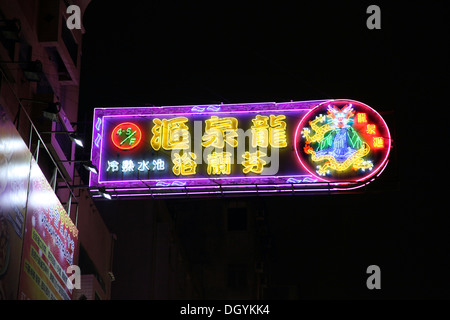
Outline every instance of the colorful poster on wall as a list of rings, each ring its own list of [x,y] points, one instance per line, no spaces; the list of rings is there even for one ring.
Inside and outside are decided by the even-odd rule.
[[[24,239],[19,292],[19,299],[46,300],[71,300],[73,291],[67,287],[67,267],[77,263],[73,260],[77,258],[78,231],[35,161],[33,158],[32,162]]]
[[[38,300],[43,299],[72,299],[72,291],[67,288],[67,267],[77,263],[78,231],[40,169],[23,140],[0,105],[0,299],[12,300],[17,298]]]
[[[27,193],[30,168],[31,154],[12,123],[8,118],[0,105],[0,300],[7,300],[16,299],[17,295],[23,238],[26,213]]]
[[[346,99],[277,103],[254,103],[163,107],[95,108],[91,158],[99,173],[91,173],[90,186],[99,188],[99,197],[106,192],[112,197],[145,196],[153,197],[264,194],[353,190],[362,186],[379,174],[387,163],[391,142],[389,130],[383,118],[372,108],[360,102]]]

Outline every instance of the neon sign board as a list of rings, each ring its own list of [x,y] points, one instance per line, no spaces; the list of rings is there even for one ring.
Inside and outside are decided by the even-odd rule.
[[[361,102],[341,99],[297,102],[207,105],[160,107],[111,108],[95,108],[91,161],[99,170],[99,175],[91,173],[90,180],[91,191],[103,186],[113,197],[140,196],[165,197],[174,196],[235,195],[254,193],[271,194],[352,190],[367,184],[380,174],[387,162],[391,144],[390,134],[386,123],[376,111]]]

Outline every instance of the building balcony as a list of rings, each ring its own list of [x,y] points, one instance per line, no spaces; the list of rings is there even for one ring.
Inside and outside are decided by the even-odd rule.
[[[57,64],[58,72],[58,79],[61,85],[79,85],[80,74],[80,70],[79,66],[81,49],[79,43],[81,39],[81,34],[79,35],[80,39],[77,39],[72,31],[67,28],[66,23],[66,6],[63,1],[55,0],[41,0],[39,3],[39,11],[37,23],[37,32],[38,40],[42,46],[46,48],[49,55],[53,61]]]
[[[63,109],[60,110],[57,116],[57,121],[52,121],[43,117],[43,113],[48,106],[45,102],[54,102],[56,99],[53,94],[35,94],[31,102],[32,107],[31,116],[39,133],[43,133],[41,136],[47,148],[50,152],[53,158],[57,160],[58,166],[66,181],[70,182],[73,180],[74,164],[73,162],[66,162],[74,159],[75,145],[69,137],[68,134],[60,133],[47,133],[50,132],[70,132],[74,131]]]

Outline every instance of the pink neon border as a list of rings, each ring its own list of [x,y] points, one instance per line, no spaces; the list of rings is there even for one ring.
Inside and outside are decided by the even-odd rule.
[[[387,161],[390,152],[391,140],[390,132],[384,120],[378,112],[367,105],[358,101],[347,99],[328,99],[324,100],[315,100],[295,102],[275,103],[273,102],[218,105],[202,105],[180,106],[154,107],[145,107],[127,108],[130,114],[107,114],[110,112],[115,113],[120,108],[96,108],[94,111],[94,120],[101,117],[102,123],[102,138],[104,135],[104,117],[142,116],[142,113],[138,114],[133,114],[133,112],[140,112],[144,111],[144,116],[183,115],[224,114],[237,113],[258,113],[279,112],[309,110],[303,117],[295,131],[294,144],[296,155],[302,167],[315,178],[326,183],[347,185],[356,182],[367,180],[379,171]],[[368,175],[352,182],[329,181],[310,172],[302,162],[298,155],[297,148],[298,140],[298,131],[307,115],[314,110],[324,104],[333,101],[347,101],[361,104],[375,112],[383,122],[387,130],[389,138],[388,151],[385,157],[379,166]],[[99,175],[95,182],[91,172],[90,177],[89,185],[94,187],[103,185],[114,190],[122,188],[128,183],[141,183],[159,181],[186,181],[199,180],[212,181],[225,179],[232,180],[244,179],[249,181],[253,180],[264,179],[294,178],[310,176],[306,174],[299,175],[269,176],[226,177],[206,178],[170,178],[141,180],[99,181]],[[102,154],[101,149],[103,145],[103,137],[98,148],[94,145],[94,139],[92,139],[92,147],[91,160],[96,153],[99,159],[96,165],[101,164],[102,158]],[[223,111],[192,111],[191,109],[196,106],[205,108],[211,106],[220,107],[224,109]],[[181,112],[175,113],[151,113],[152,109],[160,111],[162,109],[186,109]],[[147,186],[141,188],[149,188],[163,190],[174,189],[174,186]],[[253,110],[254,107],[262,106],[270,107],[270,110],[259,109]],[[251,110],[232,110],[233,107],[247,108]],[[351,189],[360,188],[368,183],[359,186],[351,187]],[[121,184],[122,186],[108,186],[108,184]],[[180,187],[183,188],[197,187],[196,185]],[[260,192],[263,190],[248,190],[251,192]],[[94,127],[93,131],[94,135],[98,130]],[[318,183],[311,183],[307,185],[315,185]],[[297,184],[292,185],[306,185],[303,183]],[[333,191],[329,187],[326,191]],[[268,185],[274,186],[278,183]],[[273,192],[268,189],[266,192]],[[285,185],[291,185],[289,182]],[[304,190],[295,190],[298,191],[306,191]]]
[[[391,145],[391,137],[389,129],[386,123],[379,113],[375,110],[369,106],[361,102],[355,100],[347,99],[335,99],[333,100],[325,101],[313,108],[308,112],[304,116],[297,127],[295,133],[295,137],[294,146],[297,157],[303,168],[313,176],[318,179],[325,182],[338,182],[336,181],[330,181],[318,175],[314,172],[311,172],[308,168],[302,161],[299,155],[298,149],[297,144],[298,146],[299,132],[300,128],[303,127],[304,122],[308,115],[325,104],[332,102],[338,102],[347,101],[352,103],[356,103],[364,106],[376,113],[383,123],[385,127],[388,134],[388,150],[383,160],[377,167],[377,168],[372,170],[368,174],[357,180],[354,182],[358,182],[367,180],[375,174],[382,168],[384,164],[387,160],[390,153]]]
[[[190,110],[197,105],[187,106],[149,107],[144,107],[128,108],[129,114],[108,114],[108,111],[115,113],[120,108],[96,108],[94,111],[94,119],[100,117],[102,118],[101,136],[104,137],[104,118],[121,117],[159,116],[170,115],[170,116],[183,115],[226,114],[233,114],[237,113],[241,114],[250,113],[265,113],[285,111],[295,112],[311,110],[311,105],[316,105],[329,100],[312,100],[308,101],[277,103],[271,102],[257,103],[214,105],[224,110],[222,111],[207,111],[199,112]],[[262,178],[268,179],[273,178],[280,178],[283,176],[258,176],[236,177],[204,178],[192,178],[188,179],[178,178],[167,178],[139,180],[122,180],[104,181],[100,180],[101,170],[95,182],[90,174],[90,186],[98,186],[103,185],[107,187],[110,184],[122,184],[133,183],[138,184],[147,182],[181,180],[196,181],[200,180],[207,181],[219,181],[222,179],[232,179],[230,180],[247,179],[252,180]],[[163,109],[186,109],[181,112],[169,113],[151,113],[152,109],[160,111]],[[97,167],[102,165],[102,156],[103,138],[97,151],[100,160],[96,163]],[[282,177],[291,178],[295,178],[309,176],[304,174],[285,175]],[[233,110],[233,107],[247,108],[250,110]],[[270,109],[254,109],[252,108],[262,107]],[[203,105],[197,107],[207,107],[212,105]],[[137,111],[144,112],[139,114],[133,114]],[[91,159],[93,157],[94,151],[92,151]],[[98,116],[98,112],[103,115]],[[172,188],[169,185],[167,189]],[[96,132],[94,127],[94,133]]]

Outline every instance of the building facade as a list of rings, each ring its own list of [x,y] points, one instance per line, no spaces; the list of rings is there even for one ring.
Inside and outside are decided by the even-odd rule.
[[[112,294],[111,299],[124,300],[171,300],[198,299],[202,298],[198,279],[188,256],[184,239],[180,238],[166,204],[165,200],[139,199],[140,200],[98,201],[97,205],[108,226],[117,236],[114,253],[114,262],[113,271],[116,279],[112,284]]]
[[[56,223],[56,218],[46,225],[38,241],[39,230],[34,219],[32,227],[26,223],[34,200],[30,198],[31,174],[21,187],[26,197],[26,205],[22,207],[6,208],[7,199],[1,203],[2,229],[6,240],[2,274],[0,278],[1,297],[5,299],[31,299],[35,297],[85,299],[109,299],[111,295],[111,283],[114,279],[112,268],[115,237],[108,230],[86,186],[89,181],[82,181],[79,173],[83,170],[94,169],[83,159],[75,159],[75,153],[81,138],[77,131],[78,107],[83,29],[69,29],[66,22],[72,14],[66,9],[72,4],[84,11],[91,0],[19,0],[15,1],[1,0],[0,5],[0,66],[1,70],[0,103],[6,128],[8,122],[14,126],[31,156],[30,163],[36,162],[57,200],[61,210],[67,214],[72,222],[66,221],[66,225],[74,225],[73,231],[77,238],[63,234],[62,241],[64,246],[76,239],[74,245],[69,251],[74,256],[66,260],[81,268],[81,289],[73,288],[69,295],[63,294],[66,277],[59,268],[52,256],[58,260],[58,255],[46,238]],[[4,129],[0,138],[4,153],[0,167],[6,190],[14,184],[9,163],[15,157],[5,153],[9,143]],[[13,263],[21,263],[23,272],[12,276]],[[30,278],[31,288],[27,293],[22,292],[22,282]],[[25,239],[33,229],[32,245],[28,246]],[[12,245],[13,229],[17,235],[18,245]],[[30,250],[29,257],[24,254],[24,249]],[[37,216],[45,216],[43,209]]]
[[[190,262],[192,272],[197,280],[200,295],[204,299],[249,299],[256,300],[269,298],[268,285],[270,281],[269,275],[270,265],[271,237],[267,222],[267,214],[264,201],[259,198],[243,198],[199,199],[188,199],[168,202],[168,207],[181,242],[185,244],[185,250]]]

